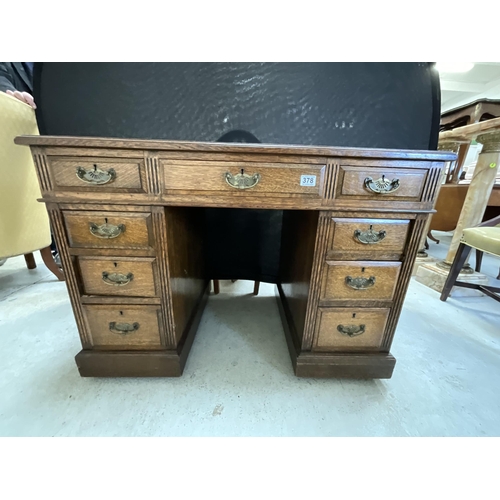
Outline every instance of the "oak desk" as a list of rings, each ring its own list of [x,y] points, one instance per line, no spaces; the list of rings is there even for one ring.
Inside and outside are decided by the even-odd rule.
[[[284,210],[279,278],[277,296],[291,358],[296,376],[372,378],[391,378],[395,363],[390,349],[424,226],[432,209],[444,161],[456,159],[454,154],[444,152],[207,143],[38,136],[17,137],[16,143],[30,146],[66,276],[66,281],[83,349],[75,357],[81,376],[180,376],[190,349],[208,296],[210,278],[204,273],[203,209],[213,207]]]

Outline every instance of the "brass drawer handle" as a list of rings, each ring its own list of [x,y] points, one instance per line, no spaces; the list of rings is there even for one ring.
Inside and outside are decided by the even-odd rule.
[[[134,332],[138,330],[140,326],[140,324],[136,322],[132,324],[128,323],[124,323],[110,322],[109,325],[109,330],[113,333],[119,334],[122,335],[126,335]]]
[[[261,177],[259,173],[251,175],[244,173],[244,169],[241,169],[241,172],[233,176],[230,172],[226,172],[224,177],[229,186],[238,189],[249,189],[255,187],[258,183]]]
[[[127,275],[120,273],[114,273],[102,272],[102,278],[103,282],[109,285],[120,286],[124,286],[130,283],[133,279],[133,273],[128,273]]]
[[[345,283],[350,287],[357,290],[363,290],[374,286],[376,278],[374,276],[368,277],[370,278],[360,277],[353,278],[350,276],[345,277]]]
[[[125,232],[125,225],[123,224],[116,225],[107,223],[100,225],[98,225],[93,222],[89,222],[89,229],[91,234],[99,238],[108,239],[116,238],[124,232]]]
[[[395,192],[400,186],[400,179],[394,179],[391,181],[387,180],[383,174],[382,177],[375,181],[371,177],[367,177],[364,181],[364,185],[368,190],[378,194],[389,194]]]
[[[365,331],[365,326],[364,324],[358,325],[343,325],[339,324],[336,329],[342,334],[351,337],[357,336],[363,334]]]
[[[94,164],[94,168],[88,170],[83,167],[79,166],[76,169],[76,174],[78,178],[84,182],[91,184],[97,185],[101,185],[110,183],[114,181],[116,177],[116,172],[112,167],[107,171],[98,168],[96,164]]]
[[[357,228],[354,232],[354,237],[357,242],[364,244],[374,244],[378,243],[384,239],[386,235],[386,231],[384,230],[379,231],[378,233],[372,230],[372,224],[367,231],[362,231]]]

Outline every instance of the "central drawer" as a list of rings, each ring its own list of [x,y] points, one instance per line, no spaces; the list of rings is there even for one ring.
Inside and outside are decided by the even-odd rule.
[[[157,295],[154,276],[154,267],[156,264],[154,258],[137,258],[79,257],[78,261],[83,283],[84,294],[91,295],[118,296],[143,297],[153,297]]]
[[[184,191],[192,191],[225,192],[235,195],[273,194],[273,196],[299,195],[320,197],[321,172],[325,165],[271,163],[215,161],[207,162],[193,161],[161,160],[164,172],[164,187],[167,192]]]
[[[97,348],[123,350],[157,349],[162,347],[160,335],[161,315],[159,306],[142,306],[120,305],[113,306],[103,305],[84,305],[83,309],[90,329],[93,347]]]
[[[337,261],[326,261],[324,269],[320,300],[326,301],[345,300],[381,300],[388,301],[392,300],[401,266],[401,262],[384,262],[362,261],[355,262]]]

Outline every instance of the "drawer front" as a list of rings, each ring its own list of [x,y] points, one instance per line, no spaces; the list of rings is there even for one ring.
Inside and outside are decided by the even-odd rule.
[[[143,297],[152,297],[156,296],[155,284],[153,268],[155,264],[155,259],[151,258],[116,258],[94,257],[79,257],[79,265],[83,283],[84,294],[93,295],[118,296]]]
[[[70,247],[78,248],[103,248],[152,249],[152,238],[151,215],[147,213],[109,212],[95,212],[65,211],[63,214]]]
[[[90,329],[92,340],[92,346],[97,348],[122,349],[156,349],[161,348],[160,329],[160,310],[158,306],[100,305],[87,305],[83,306]]]
[[[325,264],[321,295],[321,300],[392,300],[401,266],[401,262],[375,262],[371,261],[349,262],[342,261],[338,262],[328,260]]]
[[[342,259],[349,260],[359,260],[362,254],[366,260],[375,259],[373,260],[383,259],[398,260],[403,253],[405,246],[409,229],[410,220],[332,218],[331,225],[331,236],[327,252],[327,258],[335,258],[342,254]]]
[[[367,199],[411,201],[419,201],[421,197],[428,170],[424,169],[415,169],[372,167],[356,167],[342,166],[340,170],[341,183],[337,193],[337,198]]]
[[[390,309],[369,308],[319,308],[316,324],[316,334],[313,350],[338,351],[378,351],[381,345]]]
[[[320,197],[320,191],[321,171],[324,166],[307,164],[283,164],[239,162],[183,162],[172,160],[162,160],[164,171],[164,184],[166,192],[175,191],[226,192],[235,195],[254,195],[271,193],[276,196],[284,196],[292,194],[308,196]]]
[[[108,192],[137,192],[144,191],[141,179],[141,169],[144,170],[144,161],[139,159],[127,159],[79,158],[61,158],[49,157],[49,162],[55,186],[62,188],[77,188],[80,192],[85,190]]]

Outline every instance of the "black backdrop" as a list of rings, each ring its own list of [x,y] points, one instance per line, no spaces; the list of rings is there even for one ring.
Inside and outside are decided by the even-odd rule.
[[[35,63],[34,90],[40,134],[125,138],[218,141],[229,132],[224,141],[331,146],[411,149],[437,149],[440,111],[439,77],[435,69],[429,63]],[[234,278],[276,282],[278,273],[282,213],[278,211],[206,209],[207,249],[207,268],[210,277],[223,279]]]

